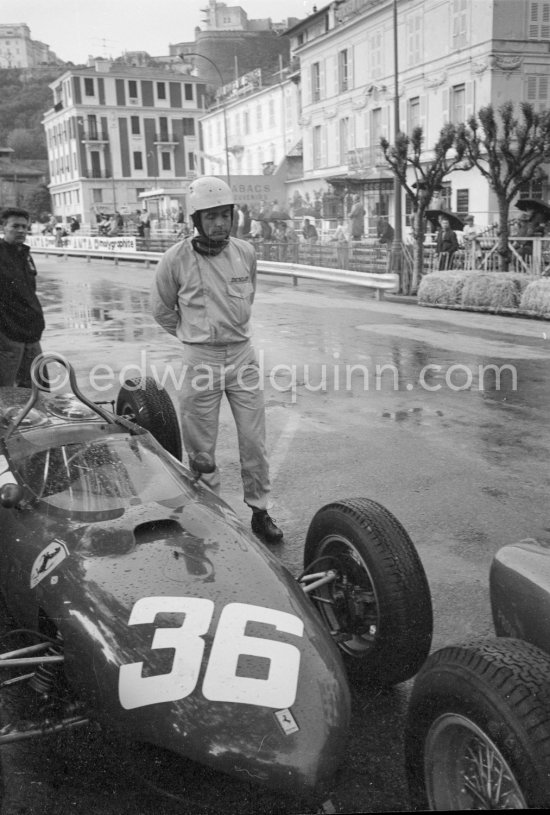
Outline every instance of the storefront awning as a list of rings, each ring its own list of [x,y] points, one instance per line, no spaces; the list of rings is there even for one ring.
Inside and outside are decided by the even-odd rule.
[[[326,178],[327,182],[335,186],[355,186],[359,185],[368,189],[377,189],[392,190],[394,182],[394,177],[392,173],[384,168],[374,167],[367,170],[339,175]]]

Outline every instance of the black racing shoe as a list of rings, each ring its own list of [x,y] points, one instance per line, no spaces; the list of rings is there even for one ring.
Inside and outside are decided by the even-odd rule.
[[[280,542],[283,537],[283,532],[269,515],[266,510],[255,510],[252,515],[251,526],[254,533],[263,539],[266,543],[273,544]]]

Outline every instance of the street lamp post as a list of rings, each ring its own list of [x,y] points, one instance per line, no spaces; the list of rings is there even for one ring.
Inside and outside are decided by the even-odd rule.
[[[395,229],[393,247],[393,258],[392,269],[399,274],[401,273],[402,251],[402,192],[400,183],[396,176],[394,181],[395,217]],[[398,75],[398,34],[397,11],[397,0],[393,0],[393,29],[394,51],[394,138],[396,141],[400,128],[399,95]]]
[[[231,184],[229,162],[228,135],[227,118],[226,107],[222,103],[222,107],[224,126],[224,139],[226,163],[226,170],[227,182],[230,187]],[[223,77],[218,67],[214,61],[205,55],[193,52],[187,52],[187,53],[179,55],[183,62],[185,57],[189,56],[194,57],[199,57],[209,62],[213,67],[217,73],[220,80],[220,87],[222,87],[224,83]]]

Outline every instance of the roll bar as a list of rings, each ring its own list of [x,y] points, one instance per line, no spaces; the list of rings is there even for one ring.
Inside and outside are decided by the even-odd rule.
[[[6,442],[37,403],[41,391],[49,392],[47,388],[39,384],[39,378],[38,374],[39,368],[49,363],[56,363],[62,365],[68,373],[69,385],[74,396],[108,423],[117,424],[117,418],[86,397],[80,390],[77,383],[74,368],[62,354],[50,353],[42,353],[33,360],[30,373],[32,385],[30,397],[18,415],[9,426],[4,438]]]

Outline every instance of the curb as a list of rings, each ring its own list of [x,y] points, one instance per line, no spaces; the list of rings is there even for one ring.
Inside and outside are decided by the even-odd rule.
[[[408,304],[413,305],[418,305],[417,295],[393,294],[395,293],[386,292],[384,295],[384,300],[389,301]]]

